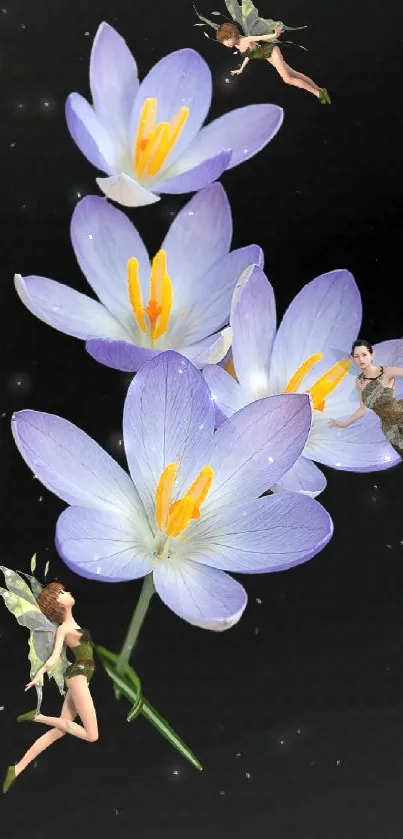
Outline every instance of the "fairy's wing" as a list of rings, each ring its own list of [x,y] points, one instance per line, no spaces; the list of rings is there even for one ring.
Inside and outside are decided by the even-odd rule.
[[[399,340],[383,341],[381,347],[377,347],[376,358],[376,363],[382,364],[385,367],[399,367],[403,368],[403,337]],[[403,397],[403,378],[399,378],[395,380],[395,393],[397,398],[400,399]]]
[[[267,34],[262,32],[255,32],[253,28],[259,19],[259,14],[257,9],[251,1],[252,0],[242,0],[241,9],[241,24],[244,31],[246,35],[253,34]],[[270,30],[266,30],[267,33]]]
[[[242,28],[246,35],[246,31],[244,29],[244,23],[241,6],[238,0],[225,0],[225,5],[229,14],[233,20],[238,26]]]
[[[213,29],[218,31],[219,25],[220,24],[214,22],[200,14],[196,8],[197,7],[193,6],[195,12],[200,21],[205,24],[209,26]],[[202,24],[195,24],[196,26],[199,25],[199,26]]]
[[[387,359],[384,366],[388,367],[403,367],[403,337],[399,341],[391,341],[391,350]]]
[[[54,647],[57,626],[42,613],[37,604],[33,591],[17,572],[0,565],[0,569],[4,575],[6,588],[0,587],[0,593],[8,610],[14,615],[20,625],[24,626],[30,631],[29,644],[29,660],[31,665],[30,678],[32,679],[44,663],[52,654]],[[62,694],[64,693],[64,673],[68,663],[67,657],[63,654],[54,668],[48,671],[49,678],[53,678]]]

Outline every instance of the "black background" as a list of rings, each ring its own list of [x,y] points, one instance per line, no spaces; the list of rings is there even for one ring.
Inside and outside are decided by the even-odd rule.
[[[27,571],[33,551],[76,593],[78,619],[90,627],[97,642],[119,649],[139,590],[138,584],[106,585],[75,578],[58,560],[53,544],[54,524],[63,505],[34,480],[13,446],[9,429],[11,412],[26,407],[53,412],[76,422],[123,462],[119,445],[122,405],[129,378],[96,364],[86,353],[81,342],[50,329],[26,311],[13,291],[13,273],[40,273],[87,292],[70,245],[68,227],[77,196],[97,192],[93,170],[71,141],[64,122],[64,100],[72,89],[88,94],[88,63],[92,37],[103,19],[122,32],[136,56],[142,77],[161,56],[184,46],[196,47],[209,62],[215,83],[211,117],[252,102],[274,102],[285,108],[285,122],[275,140],[257,157],[221,178],[232,204],[235,247],[257,242],[265,249],[267,273],[274,285],[280,315],[302,285],[320,273],[346,267],[356,276],[364,303],[363,335],[374,342],[402,335],[401,283],[402,185],[401,147],[403,123],[401,93],[403,14],[393,0],[283,1],[275,6],[261,0],[261,14],[310,27],[300,35],[309,52],[294,49],[285,56],[295,67],[328,87],[334,104],[326,109],[306,93],[285,86],[272,69],[255,61],[241,78],[225,83],[237,58],[201,36],[188,0],[156,0],[152,3],[98,0],[2,0],[0,58],[2,113],[0,127],[1,201],[0,363],[1,367],[1,563]],[[270,836],[274,839],[400,839],[402,832],[402,633],[401,620],[403,543],[402,510],[402,466],[388,472],[364,475],[328,471],[328,488],[320,498],[335,520],[335,537],[325,551],[306,565],[287,573],[246,579],[250,605],[239,626],[220,636],[184,624],[155,599],[137,647],[135,664],[142,677],[146,695],[171,720],[205,765],[202,775],[192,769],[142,720],[129,726],[125,721],[126,705],[115,703],[108,680],[99,672],[93,686],[102,738],[92,746],[66,738],[38,759],[0,801],[1,835],[8,839],[81,835],[126,838]],[[3,769],[19,758],[34,738],[32,726],[17,726],[15,719],[29,704],[21,689],[27,680],[26,638],[9,614],[0,609],[0,750]],[[158,205],[130,212],[151,252],[155,252],[174,214],[188,198],[167,196]],[[48,690],[44,706],[56,714],[57,694]],[[208,14],[215,6],[199,0],[199,10]]]

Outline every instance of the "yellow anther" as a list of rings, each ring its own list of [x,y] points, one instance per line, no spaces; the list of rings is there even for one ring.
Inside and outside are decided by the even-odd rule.
[[[167,536],[178,536],[186,529],[192,519],[200,519],[200,506],[208,495],[214,475],[213,469],[209,466],[203,468],[194,482],[183,497],[172,503],[170,501],[179,464],[174,463],[167,466],[163,471],[155,494],[156,523],[159,530],[165,532]]]
[[[199,518],[200,514],[199,508],[207,496],[211,486],[214,475],[213,469],[209,466],[205,466],[200,472],[198,476],[191,486],[185,496],[192,499],[197,513],[194,517]]]
[[[323,358],[323,353],[318,353],[313,355],[312,355],[300,366],[292,377],[289,381],[285,389],[284,388],[284,393],[295,393],[305,377],[314,365]]]
[[[158,317],[158,322],[153,326],[152,335],[153,340],[156,340],[162,336],[167,330],[170,318],[173,297],[172,284],[168,274],[163,274],[161,285],[160,307]]]
[[[172,492],[178,469],[178,463],[171,463],[162,472],[157,488],[155,498],[155,504],[156,512],[155,514],[157,527],[160,531],[164,531],[170,508]]]
[[[160,250],[153,259],[150,280],[150,294],[147,306],[143,305],[139,278],[138,261],[132,257],[128,262],[128,275],[129,295],[136,321],[142,332],[147,333],[147,328],[145,317],[147,315],[149,323],[149,337],[151,343],[161,337],[167,330],[169,323],[173,298],[172,284],[167,269],[166,251]]]
[[[156,123],[157,103],[156,98],[148,98],[144,102],[140,116],[134,154],[134,167],[138,177],[151,178],[156,176],[166,161],[168,156],[175,145],[187,121],[190,109],[185,106],[180,107],[172,121]]]
[[[178,536],[185,530],[193,516],[194,505],[192,500],[186,496],[184,498],[174,503],[171,507],[171,511],[167,522],[165,531],[167,536]]]
[[[320,377],[316,383],[306,391],[310,394],[315,409],[322,412],[325,408],[325,400],[334,390],[346,375],[351,367],[352,363],[351,359],[342,359],[334,365]]]
[[[142,300],[141,290],[139,280],[139,261],[135,258],[130,258],[128,262],[128,275],[129,297],[137,322],[142,332],[146,333],[145,315]]]
[[[311,397],[314,408],[319,411],[324,411],[325,407],[325,400],[333,391],[346,375],[352,364],[351,359],[342,359],[334,365],[327,371],[306,391]],[[311,356],[299,367],[286,386],[283,393],[292,393],[297,391],[306,376],[314,365],[324,357],[324,353],[318,353]]]
[[[147,98],[142,107],[138,127],[135,148],[135,166],[137,169],[137,163],[147,147],[150,138],[155,126],[157,107],[157,100],[154,98]]]

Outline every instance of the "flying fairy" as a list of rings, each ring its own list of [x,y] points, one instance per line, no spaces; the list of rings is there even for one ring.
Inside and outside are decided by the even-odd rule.
[[[323,104],[330,104],[331,100],[326,89],[318,86],[313,80],[303,74],[298,72],[286,63],[279,46],[281,35],[286,31],[299,30],[307,27],[288,27],[283,22],[260,17],[257,9],[250,0],[225,0],[225,4],[231,18],[224,23],[218,24],[203,16],[195,9],[196,14],[202,23],[197,25],[205,24],[215,30],[217,41],[224,46],[234,49],[243,56],[243,61],[238,69],[231,71],[231,75],[241,75],[251,59],[264,60],[269,62],[277,71],[284,83],[307,91],[315,96]],[[219,16],[221,12],[212,12],[213,15]],[[286,40],[286,46],[294,43]]]

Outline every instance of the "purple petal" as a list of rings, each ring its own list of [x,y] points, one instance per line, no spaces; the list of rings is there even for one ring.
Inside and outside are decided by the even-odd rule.
[[[249,401],[268,395],[269,367],[272,348],[276,327],[276,311],[274,293],[272,287],[262,270],[256,266],[250,278],[242,288],[232,314],[231,322],[233,333],[232,353],[237,377]]]
[[[155,98],[157,102],[157,122],[171,122],[181,107],[189,107],[189,116],[178,138],[161,171],[161,175],[182,153],[192,141],[198,132],[207,115],[211,101],[212,89],[211,74],[207,64],[199,54],[191,49],[183,49],[172,53],[160,60],[151,70],[141,84],[135,102],[131,119],[131,133],[133,148],[136,139],[142,107],[147,98]]]
[[[378,417],[370,411],[363,418],[345,429],[330,427],[325,417],[319,424],[316,420],[306,448],[306,455],[314,460],[336,469],[345,471],[364,472],[381,471],[389,468],[400,462],[400,458],[383,435]]]
[[[180,617],[195,626],[215,631],[223,631],[230,628],[239,621],[245,609],[247,602],[247,596],[243,587],[229,576],[220,571],[191,562],[170,560],[156,564],[153,575],[155,588],[163,602]]]
[[[282,493],[267,498],[263,498],[240,506],[229,506],[207,518],[203,517],[192,526],[192,531],[188,533],[187,548],[189,559],[212,567],[237,573],[263,573],[285,570],[309,560],[323,549],[332,536],[333,526],[329,514],[319,503],[308,497],[297,493]]]
[[[16,290],[21,300],[31,313],[49,325],[68,335],[86,340],[90,335],[103,335],[113,338],[128,338],[129,334],[119,322],[98,302],[66,286],[49,279],[34,275],[23,278],[19,274],[15,278]]]
[[[93,109],[85,99],[77,93],[71,93],[66,102],[65,113],[68,129],[75,143],[87,159],[99,170],[111,174],[117,161],[117,152],[108,133],[99,120]]]
[[[214,424],[214,411],[207,385],[202,376],[190,362],[178,353],[166,352],[158,355],[143,366],[129,387],[124,409],[123,426],[126,457],[132,477],[141,498],[151,516],[155,514],[155,493],[163,470],[171,463],[179,463],[179,468],[175,482],[172,501],[190,486],[204,466],[209,462]]]
[[[90,356],[100,363],[108,367],[125,372],[137,372],[142,366],[147,361],[159,353],[158,351],[138,346],[128,341],[122,340],[112,340],[101,338],[91,338],[86,343],[86,349]]]
[[[189,346],[181,348],[181,353],[193,363],[200,370],[207,365],[215,364],[222,360],[226,355],[231,344],[232,336],[232,330],[228,327],[215,335]]]
[[[140,235],[124,213],[110,205],[105,199],[95,196],[88,196],[80,201],[73,213],[71,224],[71,238],[77,261],[92,288],[104,305],[125,328],[125,334],[128,339],[134,331],[135,321],[129,298],[127,265],[130,258],[135,256],[139,263],[139,278],[143,299],[148,299],[149,291],[150,265],[148,254]],[[102,335],[106,333],[93,332],[94,335]]]
[[[141,186],[141,185],[127,174],[122,173],[106,178],[97,178],[96,181],[102,192],[110,199],[123,206],[130,207],[146,206],[155,203],[160,200],[159,196]]]
[[[231,150],[223,150],[216,155],[203,160],[187,169],[186,171],[176,172],[179,166],[174,166],[165,172],[165,179],[160,182],[156,187],[159,193],[174,194],[179,194],[197,191],[209,185],[218,179],[227,168],[231,157]]]
[[[230,417],[234,413],[244,407],[246,403],[242,389],[237,381],[228,373],[220,367],[216,365],[207,365],[203,371],[203,375],[209,387],[213,401],[218,408],[226,417]]]
[[[254,244],[231,252],[220,260],[205,274],[201,280],[194,281],[192,276],[188,276],[187,283],[175,284],[174,295],[178,294],[181,304],[181,309],[169,329],[170,339],[176,346],[193,344],[215,333],[229,322],[232,295],[239,277],[245,266],[260,259],[262,250]],[[181,340],[182,334],[186,340]]]
[[[314,354],[342,348],[348,353],[359,329],[362,313],[360,294],[352,274],[344,269],[327,273],[318,277],[304,287],[294,299],[286,312],[278,331],[274,344],[271,364],[272,376],[271,387],[275,390],[282,390],[304,361]],[[313,381],[319,376],[319,367],[315,366],[312,370]],[[304,391],[308,386],[311,379],[307,378],[303,384]]]
[[[327,482],[324,475],[321,471],[314,463],[303,456],[301,456],[291,468],[273,488],[273,492],[290,491],[302,493],[315,497],[320,494],[326,487]]]
[[[65,564],[73,571],[83,577],[104,582],[120,582],[140,578],[151,572],[152,535],[149,529],[145,539],[139,536],[139,523],[133,518],[125,518],[118,514],[103,510],[78,507],[71,507],[64,511],[58,519],[56,531],[56,547]],[[147,535],[151,547],[150,554],[143,547],[147,541]]]
[[[71,423],[55,415],[29,410],[24,410],[13,414],[11,427],[15,442],[23,458],[36,477],[52,492],[69,504],[110,511],[130,517],[141,514],[141,509],[135,489],[128,475],[99,445],[80,429]]]
[[[214,511],[228,504],[235,504],[256,498],[280,480],[301,454],[310,431],[311,419],[311,409],[308,395],[280,395],[259,400],[240,410],[224,423],[214,435],[213,448],[210,463],[214,471],[214,481],[208,497],[203,507],[203,511]]]
[[[191,169],[203,161],[213,157],[223,150],[231,150],[231,157],[227,168],[231,168],[249,159],[269,143],[281,126],[283,119],[283,110],[277,106],[261,104],[236,109],[215,120],[201,130],[195,140],[175,163],[175,176]]]
[[[97,114],[111,136],[115,136],[124,151],[127,147],[130,128],[130,118],[137,91],[139,87],[137,68],[135,61],[123,38],[108,24],[104,22],[99,27],[94,40],[90,60],[90,84],[94,106]]]
[[[232,221],[231,212],[227,196],[222,186],[216,183],[200,191],[183,207],[174,220],[161,246],[166,251],[168,271],[175,282],[175,293],[173,303],[173,312],[179,313],[188,295],[187,289],[190,275],[193,282],[200,281],[212,266],[229,252],[232,235]]]

